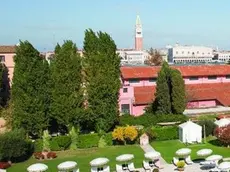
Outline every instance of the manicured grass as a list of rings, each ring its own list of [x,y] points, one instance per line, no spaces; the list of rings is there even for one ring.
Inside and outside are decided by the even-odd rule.
[[[211,144],[213,141],[214,140],[210,140],[205,144],[198,144],[186,146],[186,145],[182,143],[178,140],[172,140],[168,141],[155,141],[151,143],[152,147],[161,153],[163,158],[169,163],[171,163],[172,159],[175,155],[175,153],[178,149],[187,147],[191,149],[192,150],[191,157],[193,159],[197,159],[200,157],[197,157],[196,153],[198,150],[206,148],[211,149],[213,150],[213,154],[217,154],[221,155],[225,158],[230,157],[230,148],[215,146],[217,145]]]
[[[129,153],[134,154],[134,160],[135,166],[140,167],[144,157],[144,153],[140,146],[136,145],[132,145],[130,146],[114,146],[103,148],[97,148],[85,149],[73,151],[69,151],[57,152],[58,156],[56,159],[50,160],[40,161],[33,158],[31,158],[27,161],[20,163],[15,164],[6,171],[11,172],[19,172],[26,171],[27,167],[32,164],[35,163],[39,162],[47,164],[49,168],[48,172],[56,172],[57,170],[57,165],[62,162],[70,160],[76,161],[77,162],[79,167],[80,167],[80,171],[85,172],[90,171],[90,167],[89,162],[95,158],[102,157],[106,157],[110,160],[109,164],[111,169],[115,171],[115,166],[116,162],[115,158],[120,155],[122,154]]]

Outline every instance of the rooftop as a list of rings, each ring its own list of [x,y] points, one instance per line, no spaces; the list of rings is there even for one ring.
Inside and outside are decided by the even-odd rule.
[[[14,46],[1,45],[3,46],[0,46],[0,53],[15,53],[16,51],[16,46],[12,45]]]

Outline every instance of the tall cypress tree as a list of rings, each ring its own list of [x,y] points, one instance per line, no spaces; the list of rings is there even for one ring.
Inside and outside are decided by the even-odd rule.
[[[86,30],[85,34],[84,47],[85,66],[86,76],[86,87],[88,107],[89,116],[90,116],[93,123],[94,129],[107,131],[113,127],[118,120],[118,113],[119,115],[118,107],[118,103],[120,84],[120,79],[119,81],[120,73],[120,59],[116,52],[116,46],[114,42],[110,36],[106,33],[100,32],[96,34],[91,30]]]
[[[79,124],[81,118],[83,106],[82,85],[82,77],[81,70],[82,72],[81,62],[81,58],[77,51],[76,45],[71,41],[65,41],[62,46],[57,45],[55,49],[56,54],[53,61],[51,65],[51,78],[52,82],[51,97],[51,103],[50,110],[52,118],[56,121],[60,129],[66,130],[70,125]]]
[[[169,81],[170,79],[170,69],[167,63],[165,62],[164,62],[160,71],[158,74],[158,76],[156,86],[155,100],[153,104],[153,111],[157,114],[170,114],[171,112],[171,106],[170,89]]]
[[[26,132],[32,134],[37,135],[41,135],[43,130],[48,126],[47,105],[47,95],[46,91],[47,87],[47,73],[44,66],[46,62],[44,60],[40,55],[38,51],[27,41],[23,42],[20,42],[20,46],[17,47],[16,54],[15,59],[14,57],[15,65],[13,78],[12,91],[13,115],[13,127],[20,128],[24,128]]]
[[[179,71],[175,69],[171,69],[171,91],[172,109],[172,113],[175,114],[182,114],[184,112],[186,105],[186,99],[185,88],[185,84],[182,76],[180,72],[181,71]]]

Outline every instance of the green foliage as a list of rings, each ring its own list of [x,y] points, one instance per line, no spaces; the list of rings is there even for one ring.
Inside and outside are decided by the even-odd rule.
[[[8,160],[16,162],[18,161],[22,161],[26,159],[30,156],[33,151],[33,147],[32,143],[26,140],[25,133],[23,130],[16,130],[0,135],[0,161],[8,161]]]
[[[39,52],[27,41],[23,42],[20,42],[20,46],[17,47],[16,51],[16,55],[14,58],[15,65],[14,70],[12,89],[13,116],[13,128],[23,128],[28,133],[41,136],[44,129],[48,127],[49,96],[46,91],[49,91],[48,85],[49,79],[49,67],[46,61],[41,57]]]
[[[176,126],[170,126],[168,127],[162,127],[152,128],[152,129],[156,134],[156,140],[162,141],[163,140],[172,140],[177,139],[179,138],[178,127]]]
[[[158,134],[154,131],[156,130],[154,130],[150,127],[146,128],[144,131],[149,137],[149,141],[152,141],[156,139],[157,135]]]
[[[71,137],[71,142],[70,149],[72,150],[76,150],[77,148],[78,137],[78,133],[76,131],[74,127],[72,127],[69,133],[70,139]]]
[[[173,69],[171,69],[171,91],[172,109],[172,113],[175,114],[183,114],[184,111],[186,106],[186,99],[185,88],[185,84],[182,76],[179,70]]]
[[[116,46],[114,42],[110,36],[106,33],[98,32],[97,34],[90,30],[86,30],[85,34],[84,45],[84,67],[86,84],[87,100],[88,106],[86,119],[89,127],[90,126],[97,131],[103,130],[107,132],[117,123],[119,114],[118,107],[118,103],[120,84],[120,59],[116,52]]]
[[[158,72],[157,84],[155,96],[155,100],[153,104],[153,111],[157,114],[170,114],[171,112],[171,105],[170,92],[170,88],[168,82],[169,84],[169,74],[168,69],[169,71],[169,67],[167,63],[168,62],[164,62],[161,69],[159,73]]]
[[[110,132],[108,133],[107,133],[104,135],[104,139],[106,143],[107,146],[112,146],[113,144],[113,140],[112,133]]]
[[[206,136],[214,135],[214,131],[216,127],[215,123],[211,120],[202,120],[197,123],[201,126],[202,126],[202,130],[203,131],[204,131],[204,127],[205,129],[205,131]],[[203,132],[202,133],[203,138],[204,137],[204,133],[205,132]]]
[[[43,138],[43,151],[50,151],[50,142],[51,136],[49,134],[48,130],[44,130],[43,133],[42,140]]]
[[[137,117],[131,116],[133,115],[120,116],[120,125],[124,126],[129,125],[133,125],[138,126],[136,125],[141,125],[145,127],[151,127],[156,124],[162,122],[186,122],[188,118],[187,116],[183,115],[160,115],[148,114],[144,114],[144,115]]]
[[[52,60],[51,75],[52,84],[51,95],[51,103],[50,107],[51,117],[57,122],[58,126],[62,129],[62,128],[67,129],[69,125],[79,124],[80,123],[83,110],[83,97],[81,85],[82,83],[82,75],[81,73],[82,69],[81,62],[81,58],[77,51],[76,45],[71,41],[65,41],[61,48],[59,43],[55,49],[56,53],[53,62]]]
[[[8,77],[9,73],[8,74],[8,69],[4,63],[1,63],[0,66],[0,107],[6,107],[8,105],[8,101],[10,96],[10,82]]]
[[[107,145],[105,140],[104,136],[101,136],[99,140],[98,147],[101,148],[105,147]]]
[[[61,151],[62,149],[61,147],[60,149],[60,145],[59,147],[57,140],[55,138],[57,137],[55,137],[51,139],[50,143],[50,147],[51,151]]]
[[[98,135],[99,134],[85,134],[83,135],[79,135],[78,149],[79,148],[85,148],[98,147],[99,139],[100,139]]]
[[[184,161],[180,161],[176,164],[178,168],[184,168],[185,164],[185,162]]]
[[[39,152],[43,151],[43,140],[41,139],[37,139],[34,143],[34,152]]]
[[[58,137],[54,137],[53,140],[55,140],[60,148],[63,150],[66,150],[68,147],[69,149],[69,147],[71,143],[71,138],[68,136],[56,136]]]

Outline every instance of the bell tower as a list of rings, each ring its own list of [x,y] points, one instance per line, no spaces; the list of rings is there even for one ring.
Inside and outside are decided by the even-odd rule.
[[[137,15],[135,29],[135,50],[139,51],[143,50],[143,41],[142,26],[141,21],[139,15]]]

